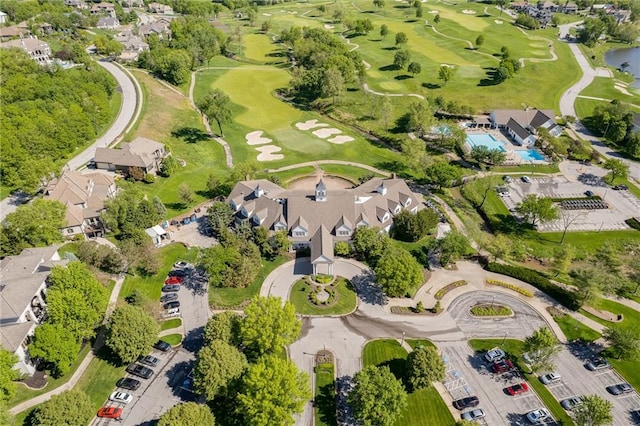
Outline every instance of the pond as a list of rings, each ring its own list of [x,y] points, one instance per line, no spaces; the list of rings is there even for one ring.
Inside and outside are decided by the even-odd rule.
[[[633,48],[611,49],[605,55],[605,59],[608,65],[632,73],[635,77],[635,82],[631,85],[634,87],[640,87],[640,47]],[[628,67],[622,67],[623,64],[628,64]]]

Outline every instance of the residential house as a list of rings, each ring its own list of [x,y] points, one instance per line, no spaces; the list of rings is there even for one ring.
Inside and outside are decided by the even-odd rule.
[[[333,241],[350,241],[355,230],[360,227],[378,227],[387,232],[392,228],[394,216],[404,210],[415,212],[423,208],[422,195],[412,192],[404,180],[395,178],[386,179],[374,178],[355,188],[328,190],[322,179],[317,184],[313,193],[305,190],[287,190],[267,180],[242,181],[236,184],[227,199],[237,223],[247,222],[254,226],[262,226],[271,231],[286,231],[294,248],[311,247],[312,263],[316,273],[318,265],[327,265],[328,273],[332,273],[333,253]]]
[[[564,13],[569,14],[573,14],[577,13],[579,9],[577,4],[573,2],[569,2],[567,3],[561,7],[561,11]]]
[[[17,38],[28,36],[31,32],[27,28],[17,25],[11,25],[13,26],[1,27],[0,30],[0,40],[4,42],[12,39]]]
[[[111,3],[102,2],[93,5],[90,10],[90,15],[98,15],[105,14],[110,17],[116,18],[115,4]]]
[[[171,39],[170,21],[166,19],[161,19],[144,25],[138,26],[138,31],[140,35],[146,37],[151,35],[156,34],[160,40],[165,39],[163,38]]]
[[[621,9],[619,10],[615,10],[609,13],[615,18],[615,19],[618,24],[626,23],[631,21],[631,17],[632,13],[630,10],[625,10]]]
[[[137,59],[138,55],[142,52],[149,49],[149,45],[139,36],[134,34],[130,31],[123,31],[114,38],[123,45],[124,49],[120,55],[120,59],[127,60],[133,60]]]
[[[29,38],[23,38],[0,43],[0,48],[18,48],[28,53],[30,57],[40,65],[48,65],[50,61],[51,50],[48,44],[34,37]]]
[[[66,212],[65,217],[66,227],[61,230],[63,236],[70,237],[81,235],[92,238],[104,235],[105,229],[100,217],[104,209],[105,201],[116,196],[117,190],[113,176],[102,172],[94,172],[85,174],[75,171],[65,171],[60,178],[53,180],[46,188],[44,194],[45,198],[58,201],[66,206]]]
[[[167,154],[164,144],[148,139],[139,137],[128,143],[122,143],[119,149],[101,148],[97,148],[94,158],[95,165],[99,169],[114,171],[119,171],[129,176],[132,168],[139,168],[144,174],[157,172],[160,168],[162,160]]]
[[[8,14],[2,11],[0,11],[0,24],[5,24],[9,19]]]
[[[117,18],[112,17],[108,16],[109,17],[103,17],[98,20],[96,27],[102,29],[107,29],[114,30],[120,26],[120,23]]]
[[[559,6],[556,4],[550,1],[544,1],[540,0],[542,1],[538,1],[537,6],[538,9],[542,11],[556,12],[559,10]]]
[[[552,136],[558,136],[562,133],[562,129],[555,121],[555,114],[553,110],[540,110],[529,108],[523,110],[496,110],[490,113],[490,119],[494,128],[504,129],[514,141],[518,144],[526,146],[534,144],[536,139],[537,129],[542,128],[547,129]]]
[[[46,299],[47,279],[53,266],[58,265],[63,265],[67,262],[61,259],[57,251],[58,246],[25,249],[18,256],[8,256],[0,261],[0,345],[7,350],[17,355],[18,361],[16,367],[22,373],[29,375],[35,373],[35,366],[28,353],[28,345],[37,325],[42,323],[46,318]]]
[[[173,15],[173,10],[171,6],[170,6],[155,2],[154,2],[147,4],[147,8],[150,13],[153,13],[167,15]]]
[[[144,1],[142,0],[121,0],[121,2],[120,2],[123,7],[144,7]]]
[[[87,9],[88,7],[87,3],[83,0],[65,0],[64,2],[66,6],[72,7],[78,9]]]

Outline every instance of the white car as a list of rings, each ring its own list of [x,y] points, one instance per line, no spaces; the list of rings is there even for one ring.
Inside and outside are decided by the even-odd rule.
[[[550,414],[548,410],[544,408],[542,408],[529,412],[526,416],[529,421],[534,424],[540,423],[541,421],[545,420],[550,417]]]
[[[505,352],[501,349],[496,347],[488,351],[485,355],[485,359],[490,362],[493,362],[498,361],[502,359],[506,356]]]
[[[476,410],[469,411],[462,413],[461,418],[465,420],[472,421],[473,421],[484,418],[486,414],[483,409],[474,409]]]
[[[133,398],[134,397],[130,394],[124,392],[116,391],[110,395],[109,400],[112,401],[120,403],[127,404],[131,402]]]
[[[527,176],[522,176],[521,180],[526,183],[530,183],[531,181],[531,179]]]
[[[555,383],[561,380],[561,376],[555,372],[551,372],[551,373],[546,374],[539,377],[539,379],[544,385],[548,385],[554,383]]]

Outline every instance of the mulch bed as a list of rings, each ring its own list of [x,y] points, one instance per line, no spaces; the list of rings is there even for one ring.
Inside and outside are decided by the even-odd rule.
[[[433,316],[438,315],[429,309],[426,309],[422,312],[418,312],[415,308],[411,307],[401,306],[392,306],[391,309],[391,313],[396,314],[414,315]]]
[[[46,371],[42,370],[37,370],[32,376],[28,377],[20,382],[32,389],[41,389],[46,386],[48,382],[46,374]]]

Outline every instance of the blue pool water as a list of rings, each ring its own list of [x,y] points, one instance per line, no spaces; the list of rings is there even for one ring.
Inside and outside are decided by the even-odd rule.
[[[544,161],[545,159],[543,155],[538,152],[539,151],[532,149],[528,149],[530,150],[515,150],[516,154],[520,156],[524,161]]]
[[[467,134],[467,141],[468,145],[472,148],[476,146],[485,146],[493,150],[497,149],[501,151],[506,152],[506,150],[503,143],[495,138],[489,134]]]

